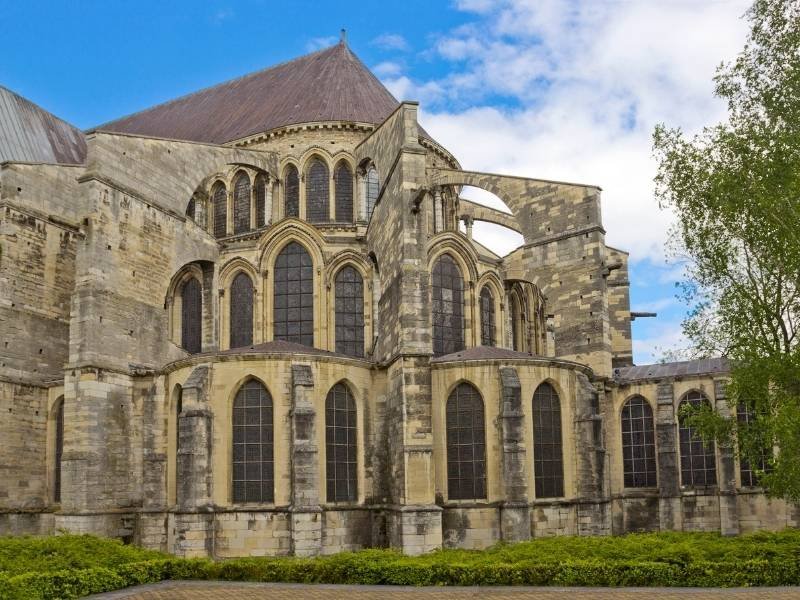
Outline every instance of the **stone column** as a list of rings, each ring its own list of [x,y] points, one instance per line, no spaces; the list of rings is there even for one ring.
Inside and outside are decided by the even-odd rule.
[[[211,460],[213,415],[208,404],[209,366],[203,365],[195,368],[187,380],[182,391],[182,411],[178,417],[178,446],[176,476],[177,508],[175,519],[175,554],[184,557],[194,557],[213,556],[213,543],[214,523],[212,497],[212,465]]]
[[[473,219],[470,215],[461,216],[466,228],[466,234],[467,238],[471,240],[473,236]]]
[[[520,381],[516,370],[511,367],[501,367],[499,371],[501,387],[500,408],[500,417],[502,448],[502,476],[504,492],[504,499],[500,507],[501,540],[512,542],[527,540],[531,538],[531,525],[528,498],[528,482],[526,474],[527,460],[524,431],[524,413],[522,409]]]
[[[736,491],[736,476],[734,454],[731,444],[719,445],[719,492],[720,532],[724,535],[736,535],[740,532],[739,527]],[[731,419],[730,411],[727,401],[726,381],[718,379],[714,381],[715,391],[715,408],[723,417]]]
[[[444,216],[443,209],[443,204],[441,190],[440,188],[436,188],[433,193],[434,199],[434,233],[440,233],[443,229]]]
[[[659,503],[660,530],[682,530],[681,494],[680,487],[680,474],[677,461],[678,454],[674,401],[674,391],[672,382],[660,382],[657,387],[657,402],[655,418],[658,469]]]
[[[274,188],[277,187],[277,181],[270,177],[267,177],[265,184],[265,212],[263,225],[268,225],[272,223],[274,192]]]
[[[158,451],[166,446],[166,432],[163,427],[166,422],[166,414],[169,404],[169,395],[164,387],[165,378],[158,378],[140,392],[143,409],[143,420],[145,424],[143,432],[143,512],[140,516],[136,542],[139,545],[164,552],[168,551],[166,518],[167,504],[167,483],[166,479],[167,457],[166,453]]]
[[[602,430],[602,417],[599,411],[599,392],[592,385],[586,375],[579,373],[577,377],[575,411],[575,444],[577,456],[578,535],[605,535],[611,533],[610,522],[610,505],[603,486],[604,478],[605,451]]]
[[[318,476],[319,454],[315,439],[315,411],[313,401],[314,382],[311,367],[306,364],[293,364],[292,372],[291,447],[291,539],[292,553],[297,556],[315,556],[321,552],[322,540],[322,516],[319,501]]]

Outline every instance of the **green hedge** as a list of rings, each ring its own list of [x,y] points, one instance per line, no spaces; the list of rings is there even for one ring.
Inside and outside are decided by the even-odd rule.
[[[180,559],[87,536],[60,536],[56,538],[0,538],[0,600],[73,598],[163,580],[211,580],[343,584],[404,585],[658,586],[715,587],[800,585],[800,532],[790,531],[777,534],[757,534],[727,539],[715,534],[652,534],[602,538],[554,538],[494,547],[484,551],[443,550],[412,558],[390,550],[370,550],[313,558],[243,558],[216,562],[205,559]],[[9,550],[16,548],[18,562]]]

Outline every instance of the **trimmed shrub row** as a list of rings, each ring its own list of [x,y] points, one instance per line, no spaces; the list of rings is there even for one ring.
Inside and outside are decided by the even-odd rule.
[[[185,560],[174,558],[152,560],[119,566],[113,569],[101,567],[50,573],[29,573],[11,577],[0,575],[0,600],[30,600],[69,599],[131,586],[168,580],[210,580],[342,584],[497,586],[506,585],[557,586],[655,586],[716,587],[800,585],[800,560],[751,560],[737,563],[699,562],[685,565],[651,562],[572,561],[559,563],[523,562],[512,564],[453,564],[438,562],[421,563],[415,559],[386,553],[376,560],[353,553],[315,559],[272,558],[254,559],[238,559],[220,562],[201,559]]]

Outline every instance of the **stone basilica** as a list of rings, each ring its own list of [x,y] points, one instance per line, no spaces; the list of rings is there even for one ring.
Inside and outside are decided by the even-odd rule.
[[[681,402],[707,402],[726,412],[724,360],[641,366],[632,363],[627,252],[605,245],[598,186],[465,171],[453,155],[418,125],[416,102],[398,102],[342,41],[333,47],[191,94],[83,132],[5,88],[0,88],[0,534],[86,532],[109,536],[184,556],[311,555],[371,547],[394,547],[413,554],[444,547],[474,548],[550,535],[600,535],[647,530],[715,530],[727,534],[799,524],[800,510],[761,493],[757,468],[739,461],[730,448],[704,444],[676,417]],[[524,244],[502,257],[471,238],[475,219],[501,225],[523,235]],[[499,196],[511,212],[501,212],[459,197],[463,186],[482,188]]]

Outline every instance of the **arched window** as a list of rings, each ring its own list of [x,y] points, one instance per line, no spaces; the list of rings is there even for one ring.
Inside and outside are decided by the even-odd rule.
[[[55,408],[55,437],[54,460],[54,480],[53,496],[54,502],[59,503],[61,499],[62,478],[61,473],[64,438],[64,400],[62,396],[56,401]]]
[[[330,222],[329,205],[329,173],[327,165],[319,159],[314,159],[308,171],[306,178],[306,219],[310,222],[315,223]]]
[[[326,468],[327,502],[357,501],[357,420],[356,405],[348,387],[340,383],[332,387],[326,398]]]
[[[274,444],[273,417],[273,402],[270,394],[262,384],[255,380],[250,380],[241,387],[235,397],[233,408],[233,502],[274,502],[274,469],[273,448]]]
[[[488,285],[485,285],[482,289],[480,295],[481,334],[481,345],[488,346],[495,346],[496,342],[495,329],[495,310],[494,297]]]
[[[365,176],[366,196],[366,212],[367,222],[370,219],[379,195],[380,185],[377,172],[374,166],[370,166],[367,171]]]
[[[757,458],[756,469],[754,469],[750,461],[740,455],[740,470],[741,486],[746,487],[751,487],[760,486],[759,473],[769,473],[771,470],[770,460],[772,453],[767,443],[761,443],[762,450]],[[737,420],[742,425],[753,424],[756,419],[755,414],[746,403],[739,403],[737,407]],[[760,437],[756,439],[763,442],[763,438]]]
[[[681,464],[681,481],[683,486],[704,486],[716,484],[715,445],[713,441],[706,444],[691,426],[684,424],[684,418],[679,418],[679,437]],[[701,392],[692,391],[685,395],[679,406],[679,413],[684,404],[696,406],[703,404],[708,404],[708,400]]]
[[[545,382],[536,389],[533,399],[533,437],[535,493],[536,498],[562,497],[564,493],[563,458],[562,451],[562,431],[560,401],[558,395],[552,385]]]
[[[286,217],[299,217],[299,175],[297,169],[294,165],[289,165],[286,171],[285,177],[284,196],[284,212]]]
[[[459,351],[464,349],[463,279],[459,268],[454,259],[448,254],[444,254],[435,261],[432,276],[432,290],[433,308],[432,312],[433,334],[433,351],[436,356],[444,355]]]
[[[353,176],[349,166],[346,162],[341,161],[336,168],[334,173],[335,187],[335,200],[336,222],[353,222]]]
[[[255,224],[256,228],[263,227],[266,223],[266,199],[267,185],[265,177],[263,175],[259,175],[256,179],[254,188],[255,196],[255,214],[256,220]]]
[[[227,192],[224,184],[218,183],[215,188],[212,197],[214,225],[214,236],[218,238],[224,237],[227,232]]]
[[[196,203],[195,198],[191,198],[187,205],[186,212],[186,216],[191,219],[195,221],[196,213]]]
[[[250,180],[246,173],[240,173],[237,177],[234,184],[234,202],[233,211],[234,233],[237,234],[250,230],[250,213],[251,191]]]
[[[460,383],[451,393],[447,401],[446,409],[447,465],[448,495],[449,499],[479,499],[486,498],[486,463],[484,406],[479,393],[473,386],[467,383]]]
[[[652,409],[647,401],[641,396],[634,396],[624,404],[621,416],[622,444],[625,487],[655,487],[657,483],[654,422]]]
[[[280,253],[276,260],[274,272],[274,311],[273,315],[274,339],[293,342],[313,347],[314,341],[313,328],[313,264],[310,256],[303,246],[296,242],[290,242]]]
[[[202,345],[202,290],[200,282],[195,277],[191,277],[183,286],[181,296],[181,344],[184,349],[190,353],[200,353]]]
[[[230,328],[230,348],[237,348],[249,346],[253,343],[253,284],[251,279],[245,272],[239,272],[233,280],[230,290],[230,312],[229,316]]]
[[[351,356],[364,357],[364,310],[363,279],[357,270],[351,266],[346,266],[337,273],[335,281],[335,320],[336,352]]]

